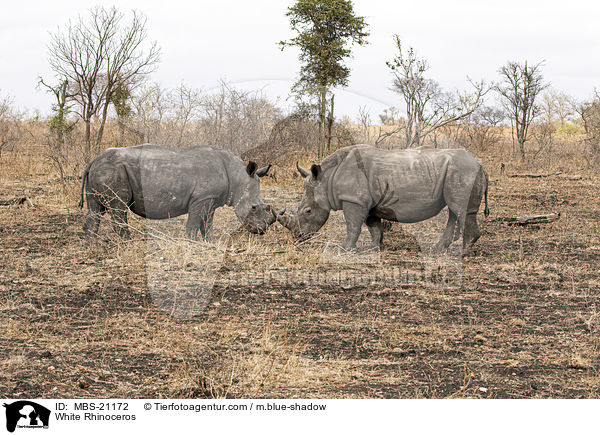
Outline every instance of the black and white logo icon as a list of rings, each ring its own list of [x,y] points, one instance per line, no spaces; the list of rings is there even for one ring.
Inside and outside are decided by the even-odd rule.
[[[9,432],[14,432],[16,428],[48,428],[51,411],[45,407],[34,402],[25,400],[21,400],[8,404],[2,404],[6,409],[6,427]]]

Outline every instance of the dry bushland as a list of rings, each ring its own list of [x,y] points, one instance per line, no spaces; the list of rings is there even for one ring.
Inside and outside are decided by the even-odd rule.
[[[484,232],[473,255],[461,260],[451,256],[437,260],[428,254],[428,246],[438,237],[444,216],[420,225],[393,224],[381,253],[365,251],[368,233],[361,236],[363,251],[358,254],[342,254],[337,248],[344,235],[343,217],[335,212],[318,237],[299,245],[277,223],[262,237],[242,232],[231,208],[219,209],[215,218],[216,243],[185,241],[184,218],[151,222],[129,215],[135,239],[126,242],[115,237],[106,222],[101,227],[101,240],[86,244],[81,228],[84,213],[78,209],[79,178],[62,178],[41,147],[26,144],[6,151],[0,159],[0,198],[27,196],[34,202],[0,208],[0,395],[4,397],[317,397],[328,398],[361,397],[411,398],[416,397],[599,397],[600,283],[597,268],[600,258],[600,177],[595,168],[590,168],[580,141],[564,138],[532,160],[515,160],[506,134],[500,143],[483,151],[472,150],[489,170],[491,216],[515,216],[560,211],[560,221],[542,226],[514,227],[496,222],[482,223]],[[277,207],[298,203],[303,185],[290,163],[280,165],[277,180],[262,179],[263,198]],[[519,172],[558,172],[563,174],[541,179],[507,177]]]

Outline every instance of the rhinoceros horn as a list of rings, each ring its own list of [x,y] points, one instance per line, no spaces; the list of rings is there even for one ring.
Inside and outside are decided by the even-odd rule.
[[[290,217],[286,215],[285,216],[286,208],[284,208],[282,209],[276,213],[276,220],[284,226],[289,229],[288,225],[290,224]]]
[[[292,232],[292,235],[297,239],[300,235],[300,230],[298,221],[297,216],[293,215],[285,215],[286,207],[277,213],[276,218],[279,223]]]
[[[310,175],[309,171],[308,171],[300,166],[298,162],[297,163],[297,169],[303,178],[305,178],[309,176]]]

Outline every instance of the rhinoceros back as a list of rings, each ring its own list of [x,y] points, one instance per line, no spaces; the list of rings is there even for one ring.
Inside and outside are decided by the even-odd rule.
[[[122,167],[126,172],[131,192],[130,207],[133,212],[147,218],[156,219],[170,218],[187,213],[190,201],[194,199],[214,199],[216,206],[225,204],[228,188],[228,176],[224,161],[224,151],[205,146],[181,149],[146,144],[138,146],[108,150],[105,152],[107,161],[116,167]]]
[[[442,150],[426,147],[403,150],[386,150],[365,146],[358,146],[349,153],[336,172],[333,189],[335,200],[340,208],[343,201],[357,202],[368,207],[373,215],[389,220],[407,223],[422,221],[438,214],[446,204],[444,200],[444,189],[448,172],[453,169],[453,160],[466,158],[464,154],[470,156],[466,151],[458,149],[450,150]]]

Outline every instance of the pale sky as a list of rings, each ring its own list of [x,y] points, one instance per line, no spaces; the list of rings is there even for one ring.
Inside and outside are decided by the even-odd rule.
[[[518,0],[396,1],[354,0],[356,13],[366,17],[370,33],[368,46],[354,48],[353,57],[348,63],[352,70],[349,87],[336,92],[336,114],[355,117],[360,106],[366,106],[375,118],[386,106],[400,106],[399,97],[390,90],[392,77],[385,63],[395,55],[392,34],[399,34],[405,45],[414,47],[431,65],[429,77],[439,81],[444,89],[466,88],[466,75],[475,80],[498,80],[497,70],[509,60],[535,62],[545,61],[542,74],[553,87],[581,99],[588,97],[600,83],[600,2],[573,0],[568,2]],[[285,13],[293,1],[258,0],[249,1],[213,0],[179,1],[129,0],[113,2],[95,0],[11,1],[3,0],[0,12],[0,93],[13,96],[18,107],[48,113],[52,101],[49,95],[36,89],[37,76],[53,79],[47,60],[47,46],[50,40],[49,34],[95,5],[116,6],[127,15],[132,8],[146,14],[149,38],[157,41],[162,51],[162,61],[150,80],[172,88],[181,82],[204,90],[216,87],[222,78],[245,89],[262,89],[273,99],[278,98],[283,107],[299,69],[296,50],[288,48],[282,52],[277,43],[292,36]]]

